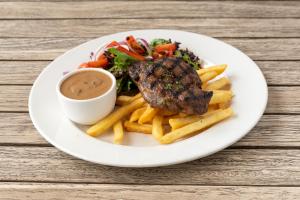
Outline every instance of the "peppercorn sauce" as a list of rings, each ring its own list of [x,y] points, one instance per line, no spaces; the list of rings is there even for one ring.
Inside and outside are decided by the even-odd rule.
[[[103,94],[108,91],[111,87],[112,85],[112,81],[110,77],[103,73],[96,71],[89,70],[85,70],[78,73],[76,73],[72,75],[62,82],[60,89],[62,94],[67,97],[72,99],[81,100],[89,99],[97,97]]]

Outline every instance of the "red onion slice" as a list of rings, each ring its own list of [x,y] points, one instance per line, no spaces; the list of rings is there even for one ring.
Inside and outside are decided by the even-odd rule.
[[[138,43],[139,42],[145,47],[148,54],[149,55],[151,55],[152,51],[148,43],[145,39],[141,38],[137,38]]]

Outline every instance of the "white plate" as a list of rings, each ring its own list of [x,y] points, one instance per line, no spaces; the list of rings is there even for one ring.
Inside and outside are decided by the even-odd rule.
[[[106,36],[87,42],[67,52],[56,59],[46,67],[36,80],[32,88],[29,99],[29,113],[34,125],[43,137],[49,142],[59,149],[78,158],[97,163],[114,166],[129,167],[150,167],[167,165],[185,162],[206,156],[221,150],[234,143],[247,134],[255,125],[262,115],[266,107],[268,91],[266,82],[262,73],[256,64],[247,56],[235,48],[218,40],[203,35],[175,30],[140,30],[136,31],[124,32]],[[187,47],[206,62],[217,64],[229,64],[225,74],[232,80],[232,89],[235,95],[232,105],[235,112],[235,116],[210,128],[202,133],[187,139],[168,145],[159,145],[151,136],[137,133],[132,133],[126,134],[126,138],[125,145],[115,145],[111,143],[112,134],[106,134],[98,138],[94,138],[86,135],[83,130],[87,127],[81,127],[71,122],[63,115],[59,106],[55,91],[55,87],[63,72],[69,70],[75,69],[79,64],[88,60],[90,52],[94,51],[100,46],[113,40],[122,41],[127,35],[132,35],[150,40],[154,38],[170,38],[174,41],[181,42],[181,47]]]

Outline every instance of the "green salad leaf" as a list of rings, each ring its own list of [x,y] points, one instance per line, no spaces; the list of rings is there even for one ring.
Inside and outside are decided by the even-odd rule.
[[[157,39],[153,39],[150,44],[150,47],[153,48],[158,45],[171,43],[171,42],[170,38],[169,40],[158,38]]]
[[[113,61],[113,65],[112,67],[108,69],[116,78],[117,84],[117,93],[119,94],[124,93],[126,94],[131,92],[138,88],[137,87],[130,78],[128,74],[128,66],[134,62],[135,61],[137,61],[132,57],[120,51],[115,48],[112,48],[108,49],[108,52],[114,55]]]
[[[190,52],[187,50],[176,50],[175,53],[175,57],[179,57],[183,59],[183,60],[189,64],[196,70],[198,70],[201,66],[201,64],[199,58],[195,56],[192,52]]]

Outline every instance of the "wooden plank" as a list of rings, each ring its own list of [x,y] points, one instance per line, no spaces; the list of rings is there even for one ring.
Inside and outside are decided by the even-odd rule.
[[[233,146],[238,147],[252,146],[259,147],[300,147],[300,140],[299,136],[300,128],[299,123],[300,119],[299,115],[292,116],[286,115],[264,115],[260,121],[252,131],[248,135]],[[37,131],[33,126],[28,114],[29,113],[0,113],[0,145],[16,144],[21,145],[51,145],[41,137]]]
[[[144,200],[155,200],[159,197],[160,200],[167,200],[171,199],[175,200],[190,199],[213,199],[222,198],[222,200],[240,199],[247,200],[259,199],[256,197],[263,197],[264,200],[284,199],[285,200],[296,200],[300,195],[300,187],[266,187],[244,186],[188,186],[152,185],[115,185],[105,184],[101,185],[93,184],[57,184],[49,183],[45,184],[41,183],[4,183],[0,183],[0,200],[20,200],[38,200],[42,199],[47,200],[65,200],[69,199],[76,200],[87,199],[92,200],[105,199],[140,200],[142,196]]]
[[[28,113],[0,113],[0,144],[33,144],[45,145],[49,143],[48,142],[42,138],[35,128],[34,127],[32,123]]]
[[[300,113],[300,86],[290,87],[277,87],[269,86],[269,99],[267,108],[265,113]],[[16,111],[28,111],[27,102],[31,86],[24,86],[14,85],[10,86],[4,85],[0,85],[0,111],[11,111],[9,112]]]
[[[264,115],[256,126],[249,132],[247,136],[235,144],[234,146],[245,147],[243,146],[264,147],[300,147],[300,136],[299,138],[300,128],[299,124],[300,120],[300,115]]]
[[[187,2],[181,3],[183,2],[155,1],[133,1],[129,2],[123,1],[103,1],[101,2],[25,2],[1,2],[0,6],[2,10],[0,14],[0,18],[5,19],[20,19],[25,18],[29,19],[74,18],[161,18],[184,17],[211,17],[226,18],[235,17],[239,18],[244,17],[256,17],[267,18],[274,17],[278,18],[289,17],[300,17],[300,2],[296,1],[287,1],[283,2],[279,1],[271,1],[267,2],[261,1],[238,1],[232,2],[228,1],[224,2],[217,1]]]
[[[42,70],[44,68],[51,62],[49,61],[0,61],[0,84],[32,84]],[[257,65],[261,68],[266,78],[269,85],[300,85],[300,81],[299,77],[300,75],[300,71],[299,64],[300,66],[300,61],[256,61]]]
[[[5,172],[0,174],[0,181],[37,181],[41,182],[45,181],[91,183],[130,184],[184,184],[229,185],[280,185],[299,186],[300,180],[300,150],[287,150],[265,149],[258,150],[248,149],[237,149],[225,150],[211,156],[188,163],[158,168],[121,168],[99,165],[77,159],[59,151],[53,147],[0,147],[0,171]]]
[[[44,68],[51,62],[49,61],[33,61],[35,62],[29,61],[0,61],[0,84],[33,84],[34,81]]]
[[[84,37],[97,37],[100,35],[104,35],[118,32],[141,29],[176,29],[189,31],[209,35],[213,37],[300,37],[300,19],[291,18],[285,19],[284,18],[280,19],[232,19],[228,18],[224,19],[216,19],[206,18],[201,20],[193,18],[187,19],[177,18],[175,19],[153,19],[150,24],[148,19],[90,19],[68,20],[2,20],[0,23],[0,37]]]
[[[51,60],[53,59],[67,50],[72,48],[82,43],[90,40],[92,38],[0,38],[0,60]],[[238,48],[255,60],[300,60],[300,54],[297,52],[300,52],[300,38],[277,38],[279,39],[263,38],[250,39],[240,38],[238,39],[224,38],[223,41],[228,43]]]

